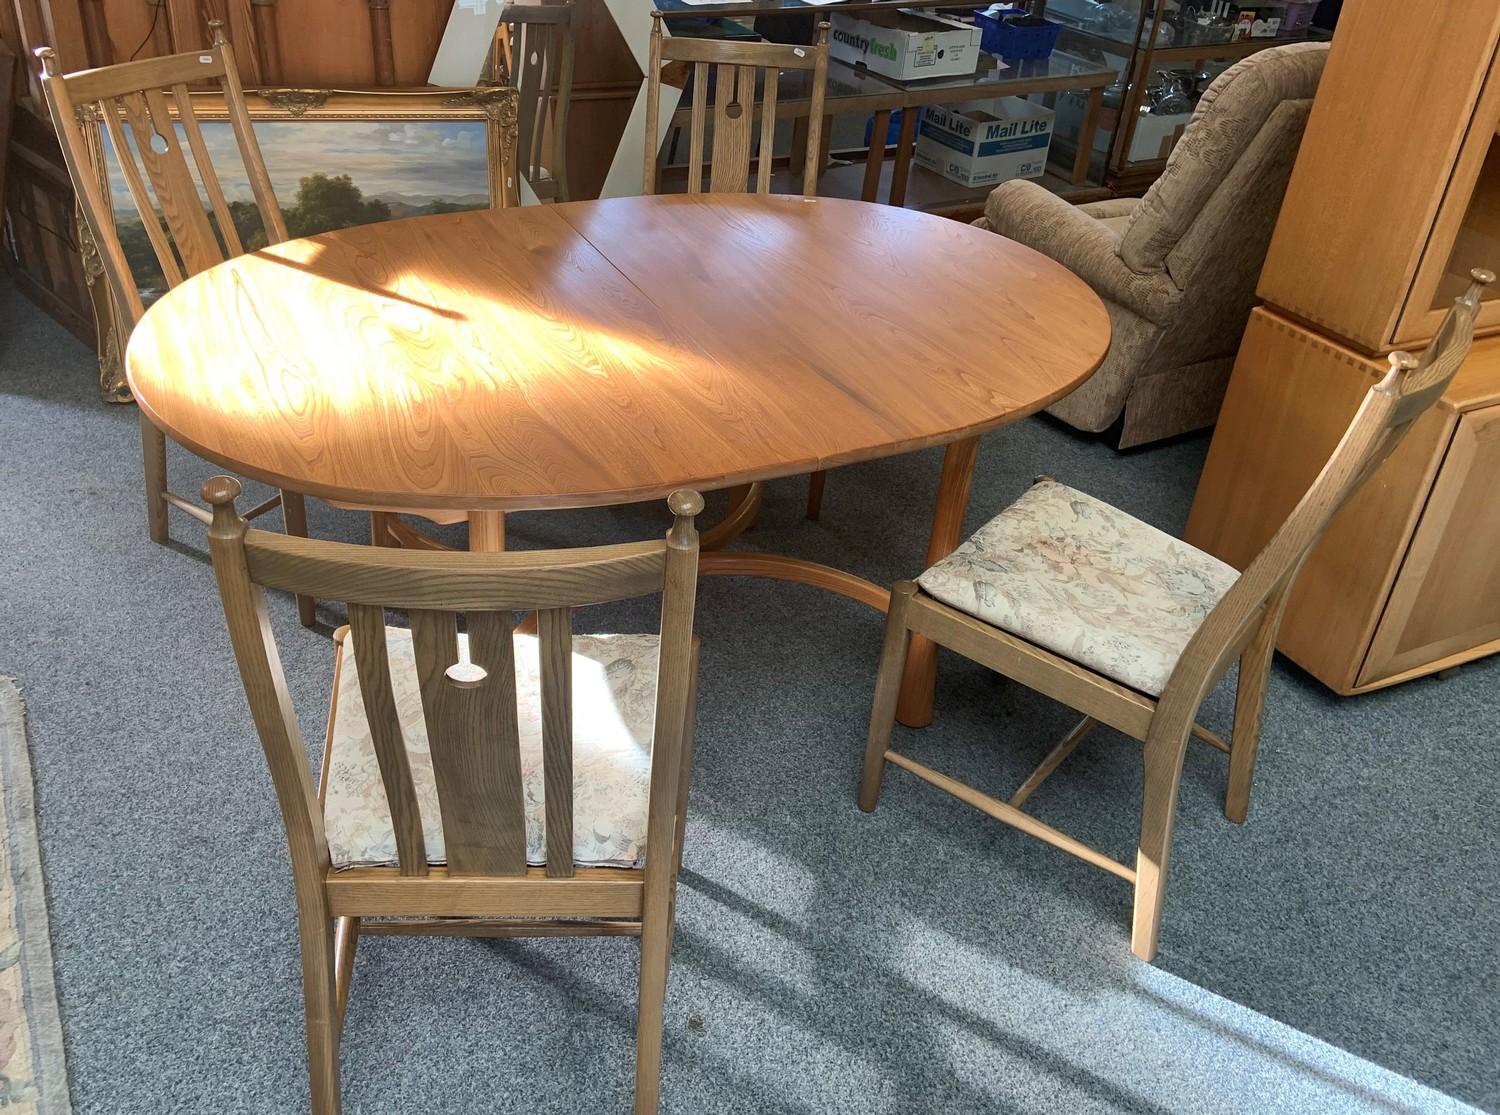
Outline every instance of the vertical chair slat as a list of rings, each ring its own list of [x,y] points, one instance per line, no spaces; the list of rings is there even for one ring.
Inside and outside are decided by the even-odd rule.
[[[172,87],[172,94],[178,109],[178,116],[187,138],[199,175],[209,199],[224,247],[230,258],[244,254],[244,247],[233,222],[225,195],[209,154],[186,85],[179,84]]]
[[[424,876],[429,874],[421,814],[412,779],[409,759],[395,704],[390,670],[383,607],[350,603],[348,609],[350,633],[363,704],[392,819],[400,873],[406,876]]]
[[[254,198],[261,215],[268,244],[276,244],[288,239],[288,232],[254,132],[235,65],[233,47],[224,39],[221,28],[215,32],[215,46],[224,56],[226,72],[220,80],[232,127]]]
[[[170,231],[187,274],[196,274],[223,260],[212,233],[202,203],[182,155],[170,114],[160,90],[153,89],[124,95],[119,99],[136,141],[136,153],[150,180],[162,215]],[[158,152],[153,145],[159,141],[164,149]]]
[[[482,657],[473,661],[486,671],[482,680],[464,680],[461,670],[448,673],[459,661],[455,614],[417,609],[410,613],[418,675],[441,814],[450,875],[517,875],[525,870],[524,821],[518,839],[514,804],[508,809],[499,755],[518,750],[514,738],[517,732],[513,666],[508,672],[498,658],[510,659],[489,627],[474,643]]]
[[[488,696],[474,712],[480,717],[478,725],[488,746],[496,752],[493,761],[486,759],[487,769],[492,769],[496,778],[491,820],[497,828],[497,847],[508,872],[521,873],[526,867],[525,805],[519,739],[512,623],[510,613],[474,612],[468,618],[470,660],[488,671],[484,687]]]
[[[756,66],[719,64],[714,112],[713,153],[710,170],[710,192],[743,191],[747,187],[755,97],[755,82]]]
[[[111,100],[99,101],[105,130],[116,155],[118,164],[145,231],[159,262],[168,286],[175,287],[183,281],[183,273],[171,244],[166,236],[119,120],[118,108]]]
[[[660,154],[659,150],[660,132],[659,112],[662,58],[662,33],[660,13],[653,13],[653,25],[650,41],[648,69],[645,138],[645,156],[643,166],[643,193],[649,195],[656,193]]]
[[[541,684],[545,803],[546,872],[549,877],[570,877],[574,874],[573,761],[571,648],[571,609],[555,608],[542,610],[538,615],[539,653]]]
[[[708,94],[710,65],[704,62],[696,62],[694,66],[694,95],[691,112],[688,193],[702,193],[706,111]]]
[[[531,64],[531,54],[537,51],[538,28],[520,23],[512,40],[512,65],[511,80],[518,92],[518,125],[520,153],[524,163],[526,177],[534,183],[536,179],[537,165],[533,158],[534,142],[542,127],[541,98],[539,67]]]
[[[765,69],[760,147],[758,154],[757,193],[766,194],[770,192],[772,171],[774,162],[774,145],[779,74],[779,68],[772,66]]]

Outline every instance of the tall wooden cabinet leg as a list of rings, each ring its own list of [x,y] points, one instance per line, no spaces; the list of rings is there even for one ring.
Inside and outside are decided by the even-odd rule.
[[[168,541],[168,509],[165,500],[166,488],[166,437],[142,412],[140,419],[142,439],[145,488],[147,503],[149,533],[152,540],[164,544]]]
[[[971,489],[979,442],[978,436],[949,444],[945,452],[925,566],[929,567],[951,554],[959,543]],[[916,635],[911,638],[896,716],[901,723],[915,729],[931,723],[936,675],[937,646],[924,637]]]

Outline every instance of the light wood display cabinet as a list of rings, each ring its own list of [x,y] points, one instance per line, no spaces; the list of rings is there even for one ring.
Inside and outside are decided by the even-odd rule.
[[[1396,0],[1353,0],[1344,9],[1257,292],[1264,301],[1247,328],[1189,521],[1187,540],[1242,569],[1309,485],[1393,349],[1421,349],[1475,266],[1500,271],[1500,5],[1438,0],[1417,17]],[[1490,286],[1473,352],[1439,406],[1425,416],[1370,484],[1339,516],[1312,555],[1288,605],[1277,648],[1340,694],[1388,686],[1500,651],[1500,290]]]

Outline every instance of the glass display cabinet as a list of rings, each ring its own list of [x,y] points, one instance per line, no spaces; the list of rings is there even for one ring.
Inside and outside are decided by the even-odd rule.
[[[1330,33],[1309,23],[1317,0],[1267,0],[1234,4],[1221,0],[1048,0],[1044,14],[1064,27],[1058,43],[1071,53],[1096,60],[1122,75],[1105,93],[1105,118],[1095,140],[1095,157],[1102,165],[1105,181],[1116,191],[1133,192],[1154,181],[1190,118],[1202,93],[1222,71],[1239,59],[1267,48],[1293,42],[1328,38]]]

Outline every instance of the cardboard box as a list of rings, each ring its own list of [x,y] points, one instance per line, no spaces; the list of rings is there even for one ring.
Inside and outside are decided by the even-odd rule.
[[[974,101],[948,107],[930,106],[925,109],[914,155],[915,162],[967,187],[989,185],[1016,178],[1038,178],[1044,173],[1054,125],[1054,111],[1015,96],[990,100]]]
[[[981,30],[969,23],[904,8],[895,10],[873,10],[856,14],[834,12],[831,19],[830,56],[852,64],[864,64],[870,71],[901,81],[947,76],[964,76],[976,73],[980,50]]]

